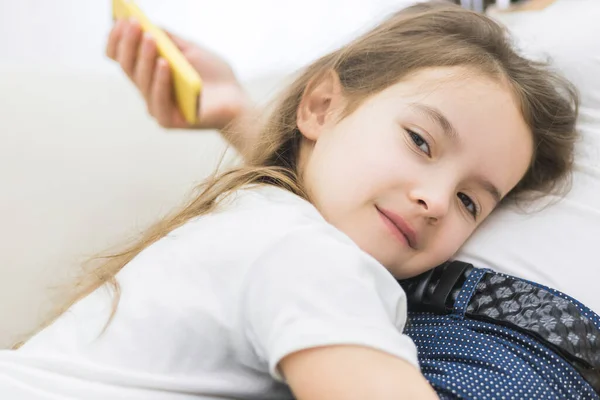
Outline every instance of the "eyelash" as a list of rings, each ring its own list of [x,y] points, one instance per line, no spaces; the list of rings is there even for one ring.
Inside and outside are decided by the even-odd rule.
[[[479,208],[475,202],[467,195],[461,192],[460,191],[457,195],[465,208],[473,217],[475,219],[476,219],[480,212]],[[470,203],[469,205],[465,204],[465,201],[468,201]],[[472,209],[468,208],[472,205]]]
[[[430,157],[431,156],[431,152],[429,144],[422,136],[415,132],[409,129],[406,129],[413,142],[417,147],[417,148],[425,154]],[[421,147],[423,144],[427,146],[427,150],[423,150]]]
[[[429,157],[431,157],[431,152],[429,143],[422,136],[415,132],[409,129],[406,129],[410,137],[414,144],[418,149]],[[468,212],[476,219],[480,211],[476,203],[467,195],[461,192],[460,191],[457,195],[463,205]],[[421,147],[424,145],[426,146],[426,151]],[[472,210],[468,208],[472,206]],[[465,204],[467,202],[470,204]]]

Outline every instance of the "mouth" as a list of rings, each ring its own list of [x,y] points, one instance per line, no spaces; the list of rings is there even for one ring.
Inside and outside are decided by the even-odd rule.
[[[417,239],[415,231],[412,228],[403,218],[391,211],[375,206],[377,210],[387,227],[391,230],[393,235],[401,242],[407,245],[411,248],[416,249],[417,243]]]

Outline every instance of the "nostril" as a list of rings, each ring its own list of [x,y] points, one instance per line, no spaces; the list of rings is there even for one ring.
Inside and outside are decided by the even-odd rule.
[[[428,207],[426,202],[422,200],[418,200],[419,205],[422,205],[427,211]]]

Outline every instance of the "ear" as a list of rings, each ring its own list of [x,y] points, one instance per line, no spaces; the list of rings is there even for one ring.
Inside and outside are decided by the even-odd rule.
[[[339,77],[335,71],[331,70],[324,75],[314,80],[309,82],[304,92],[297,111],[297,124],[298,128],[304,137],[315,142],[320,137],[325,128],[336,122],[338,117],[343,110],[346,103]]]

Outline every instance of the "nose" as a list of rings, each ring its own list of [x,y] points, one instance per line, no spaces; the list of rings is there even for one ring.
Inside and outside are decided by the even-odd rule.
[[[440,187],[434,187],[430,188],[422,188],[418,190],[416,189],[411,192],[411,201],[417,205],[422,215],[432,222],[436,222],[444,218],[448,214],[451,204],[451,200],[453,197],[453,192],[448,189]]]

